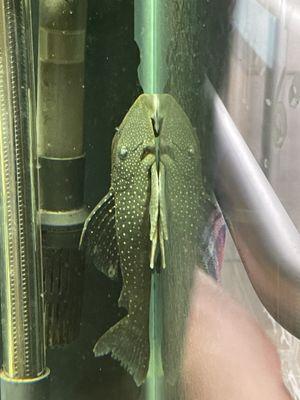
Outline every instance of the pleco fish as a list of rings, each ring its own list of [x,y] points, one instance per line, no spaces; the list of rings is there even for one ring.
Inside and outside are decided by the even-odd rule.
[[[180,276],[174,269],[180,261],[179,272],[184,274],[184,261],[189,251],[189,243],[193,243],[193,249],[197,248],[193,265],[195,267],[201,255],[200,236],[207,219],[197,220],[201,212],[201,204],[210,203],[204,190],[201,179],[201,164],[199,144],[194,130],[188,118],[172,96],[166,94],[158,95],[147,95],[143,94],[135,102],[125,117],[114,137],[112,144],[112,159],[111,186],[108,193],[95,208],[86,221],[82,234],[81,245],[97,268],[112,279],[118,278],[120,269],[123,285],[118,304],[128,311],[127,315],[105,333],[98,341],[94,349],[95,354],[99,356],[111,353],[132,376],[138,386],[144,382],[148,371],[150,352],[149,347],[149,313],[151,278],[151,271],[155,269],[165,274],[164,285],[168,297],[165,301],[166,307],[172,307],[175,297],[181,296]],[[170,339],[165,357],[166,363],[171,362],[169,354],[177,351],[171,344],[178,345]],[[171,328],[174,316],[170,315],[165,318]],[[185,270],[189,275],[189,287],[192,279],[192,270]],[[180,309],[175,309],[177,315],[175,321],[180,317]],[[181,241],[180,232],[185,239]],[[173,262],[176,256],[179,261]]]

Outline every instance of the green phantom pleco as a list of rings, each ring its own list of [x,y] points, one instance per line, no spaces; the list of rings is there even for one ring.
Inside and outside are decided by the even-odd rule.
[[[135,101],[115,134],[112,144],[112,159],[111,186],[107,195],[99,202],[86,221],[81,238],[81,246],[85,249],[87,256],[99,270],[112,279],[122,278],[123,284],[118,304],[127,310],[128,314],[115,325],[110,328],[98,341],[94,349],[95,354],[99,356],[111,353],[132,376],[138,386],[144,382],[148,371],[150,355],[149,332],[149,313],[151,282],[151,272],[154,268],[169,277],[176,275],[174,258],[176,243],[171,243],[170,238],[177,241],[181,235],[182,253],[195,251],[193,269],[200,258],[200,239],[203,226],[200,215],[206,203],[211,204],[201,180],[201,163],[199,143],[195,132],[188,118],[172,96],[167,94],[151,95],[143,94]],[[173,278],[168,279],[176,291],[178,279],[173,283]],[[169,344],[177,347],[178,341],[171,340]],[[165,285],[167,293],[172,293],[172,289]],[[163,362],[165,375],[169,367]],[[196,243],[191,250],[188,246],[191,242]],[[174,230],[171,225],[176,224],[179,228]],[[173,333],[181,329],[178,324]],[[176,348],[170,350],[178,355]],[[191,277],[191,270],[185,272]],[[178,230],[183,233],[177,235]],[[165,359],[170,360],[165,354]]]

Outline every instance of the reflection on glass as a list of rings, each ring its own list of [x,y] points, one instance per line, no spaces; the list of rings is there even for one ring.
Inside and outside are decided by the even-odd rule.
[[[230,36],[229,68],[222,95],[226,106],[239,130],[244,137],[287,212],[299,230],[299,199],[300,190],[298,153],[300,144],[297,129],[299,124],[298,85],[298,78],[300,63],[298,47],[300,7],[297,2],[289,0],[283,3],[269,0],[236,1],[232,14],[232,23],[233,29]],[[241,262],[235,252],[227,251],[227,258],[234,261],[225,263],[224,276],[228,275],[230,266],[230,277],[233,264],[237,279],[229,281],[226,277],[227,285],[242,299],[261,322],[275,342],[282,357],[283,375],[295,399],[299,397],[299,371],[298,340],[287,333],[270,317],[255,298],[255,294],[247,289],[248,285],[246,277],[236,269]]]

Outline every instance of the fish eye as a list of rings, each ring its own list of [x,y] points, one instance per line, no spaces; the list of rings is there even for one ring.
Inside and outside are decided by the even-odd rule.
[[[195,153],[195,151],[193,147],[190,147],[188,150],[188,154],[191,156],[193,156]]]
[[[128,153],[128,149],[125,147],[121,147],[119,151],[119,158],[123,160],[127,157]]]

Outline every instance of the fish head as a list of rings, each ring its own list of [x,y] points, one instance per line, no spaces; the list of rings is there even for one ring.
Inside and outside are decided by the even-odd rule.
[[[123,191],[127,189],[136,175],[143,171],[148,171],[156,158],[155,131],[154,127],[155,111],[155,101],[154,96],[142,94],[135,102],[126,115],[116,133],[112,145],[112,184],[115,190]]]
[[[195,174],[199,174],[201,160],[200,143],[196,131],[192,126],[187,116],[174,98],[168,94],[163,94],[158,96],[158,112],[160,123],[160,155],[161,159],[166,165],[175,163],[177,167],[187,178],[191,178]]]

